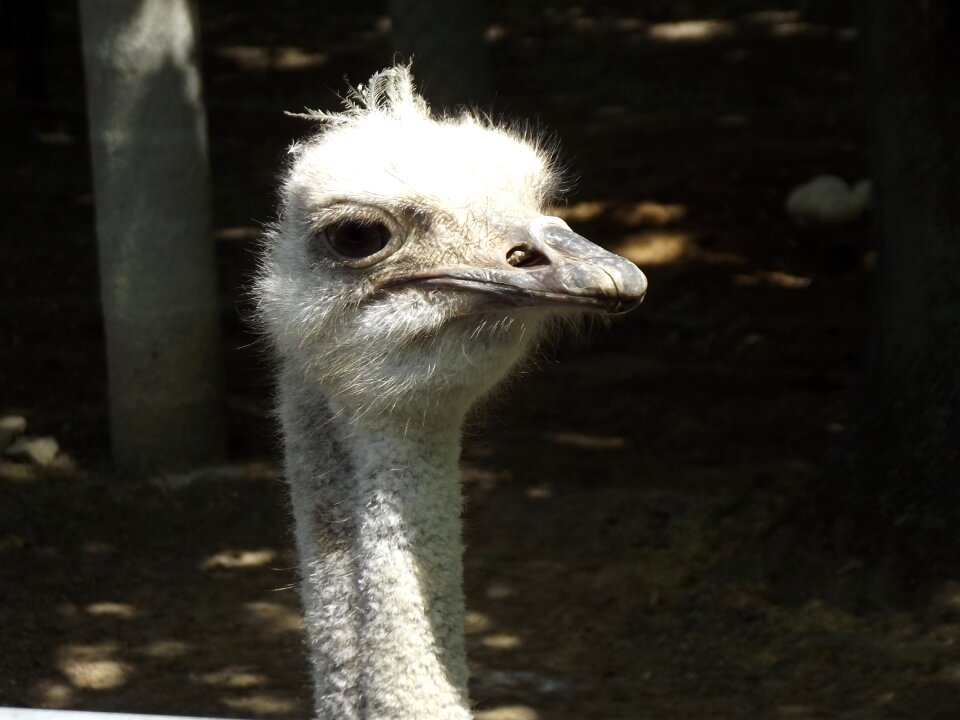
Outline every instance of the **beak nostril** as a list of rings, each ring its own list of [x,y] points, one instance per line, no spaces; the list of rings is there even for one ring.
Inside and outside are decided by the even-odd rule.
[[[506,257],[507,263],[513,267],[522,268],[545,266],[550,264],[549,259],[541,252],[525,245],[518,245],[513,247],[507,252]]]

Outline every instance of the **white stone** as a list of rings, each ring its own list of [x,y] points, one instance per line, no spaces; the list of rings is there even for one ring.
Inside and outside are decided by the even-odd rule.
[[[23,438],[15,442],[5,449],[4,455],[17,460],[30,462],[42,466],[47,466],[53,463],[59,452],[59,445],[53,437],[39,437],[37,438]]]

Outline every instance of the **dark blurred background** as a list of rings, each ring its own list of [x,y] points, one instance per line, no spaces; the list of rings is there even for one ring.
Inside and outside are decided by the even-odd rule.
[[[960,577],[954,565],[953,514],[931,511],[956,499],[955,457],[928,476],[881,478],[863,458],[890,444],[859,419],[873,411],[868,347],[877,322],[875,211],[839,223],[797,222],[784,207],[793,189],[824,173],[855,182],[875,173],[877,58],[864,38],[864,15],[854,1],[489,2],[473,6],[478,53],[468,89],[425,63],[424,90],[437,106],[470,101],[504,118],[524,118],[558,138],[572,188],[558,211],[581,234],[635,261],[651,281],[642,309],[581,341],[562,340],[473,425],[464,448],[471,692],[485,720],[576,718],[956,718],[960,704]],[[286,146],[313,128],[284,111],[339,108],[338,95],[397,58],[394,29],[409,38],[442,36],[442,3],[408,3],[401,21],[384,2],[203,0],[199,7],[220,310],[225,339],[227,462],[215,468],[133,480],[110,463],[106,369],[79,19],[75,3],[4,1],[1,87],[4,209],[0,223],[0,415],[26,420],[10,432],[19,439],[53,438],[57,447],[41,457],[8,454],[0,463],[0,704],[291,719],[310,715],[291,535],[273,418],[270,359],[249,321],[248,285],[263,224],[272,220]]]

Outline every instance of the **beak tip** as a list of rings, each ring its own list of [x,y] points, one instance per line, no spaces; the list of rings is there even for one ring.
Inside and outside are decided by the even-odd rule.
[[[648,282],[644,273],[633,262],[621,257],[622,263],[622,270],[617,273],[619,281],[614,283],[616,287],[615,305],[612,314],[622,314],[633,310],[640,306],[645,298],[648,286]]]
[[[643,302],[649,282],[643,272],[630,260],[600,247],[565,227],[550,225],[543,230],[540,238],[545,256],[552,258],[552,263],[545,273],[561,293],[582,298],[592,297],[596,302],[593,309],[610,315],[622,314],[635,309]]]

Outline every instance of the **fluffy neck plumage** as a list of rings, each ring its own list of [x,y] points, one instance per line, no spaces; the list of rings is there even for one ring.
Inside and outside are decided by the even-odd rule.
[[[458,465],[462,416],[431,429],[385,417],[351,421],[294,371],[286,371],[281,386],[281,413],[285,431],[287,474],[291,489],[303,581],[302,590],[309,641],[314,667],[317,714],[320,720],[466,720],[471,716],[467,708],[467,669],[463,635],[464,607],[462,584],[461,494]]]

